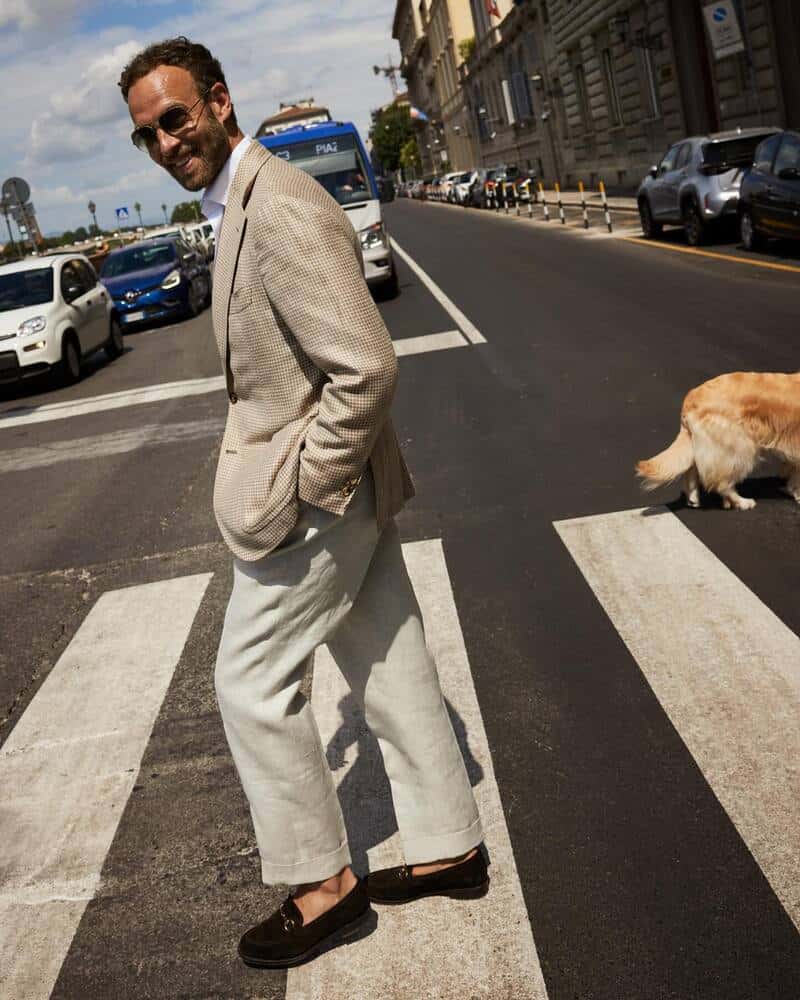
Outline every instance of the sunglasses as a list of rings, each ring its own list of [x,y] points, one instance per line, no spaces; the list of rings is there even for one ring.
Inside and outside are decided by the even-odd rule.
[[[157,130],[161,130],[173,137],[177,137],[191,130],[196,124],[192,117],[192,113],[199,104],[205,104],[208,95],[207,91],[188,109],[181,105],[173,106],[163,113],[153,125],[139,125],[131,132],[131,141],[137,149],[147,152],[158,143]]]

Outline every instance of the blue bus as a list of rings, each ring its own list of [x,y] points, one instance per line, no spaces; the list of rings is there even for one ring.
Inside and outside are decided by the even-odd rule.
[[[261,136],[258,141],[273,153],[312,175],[344,209],[359,236],[363,253],[365,278],[370,287],[390,298],[397,294],[398,282],[393,253],[381,210],[381,192],[370,161],[355,126],[348,122],[321,122],[307,125],[299,125],[276,134]]]

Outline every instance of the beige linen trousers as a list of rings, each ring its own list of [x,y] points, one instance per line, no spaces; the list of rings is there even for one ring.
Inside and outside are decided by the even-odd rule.
[[[229,405],[215,485],[215,511],[220,529],[234,556],[234,581],[217,658],[215,684],[226,734],[251,810],[265,882],[297,884],[324,880],[351,861],[341,809],[313,713],[300,687],[314,649],[326,642],[362,710],[383,754],[406,862],[412,864],[460,855],[482,841],[481,821],[425,638],[418,605],[406,571],[394,516],[414,491],[388,415],[398,372],[390,337],[364,283],[359,240],[341,207],[311,178],[253,143],[243,156],[232,182],[218,245],[213,301],[214,328],[228,387]]]

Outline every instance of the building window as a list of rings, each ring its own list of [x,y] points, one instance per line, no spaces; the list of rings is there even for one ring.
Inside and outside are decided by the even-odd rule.
[[[647,115],[652,118],[660,117],[661,113],[660,99],[652,51],[650,48],[643,47],[639,49],[644,77]]]
[[[606,48],[602,52],[602,61],[606,87],[608,101],[610,122],[614,126],[621,125],[623,120],[622,115],[622,111],[614,68],[612,56],[610,49]]]
[[[549,25],[549,19],[548,4],[546,0],[542,0],[540,7],[540,11],[543,25]]]
[[[584,68],[583,64],[579,62],[574,62],[572,68],[576,91],[576,97],[578,108],[584,127],[588,129],[591,121],[589,107]]]
[[[470,4],[477,38],[481,38],[489,31],[491,26],[485,5],[485,0],[470,0]]]

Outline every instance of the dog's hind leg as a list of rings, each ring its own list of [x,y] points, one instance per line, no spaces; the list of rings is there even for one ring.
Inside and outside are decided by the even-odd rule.
[[[787,463],[787,468],[788,476],[785,488],[785,492],[793,498],[796,502],[800,504],[800,465],[791,465]]]
[[[700,484],[698,472],[694,463],[685,474],[684,479],[684,487],[687,503],[689,507],[697,508],[700,507],[700,494],[699,490]]]

